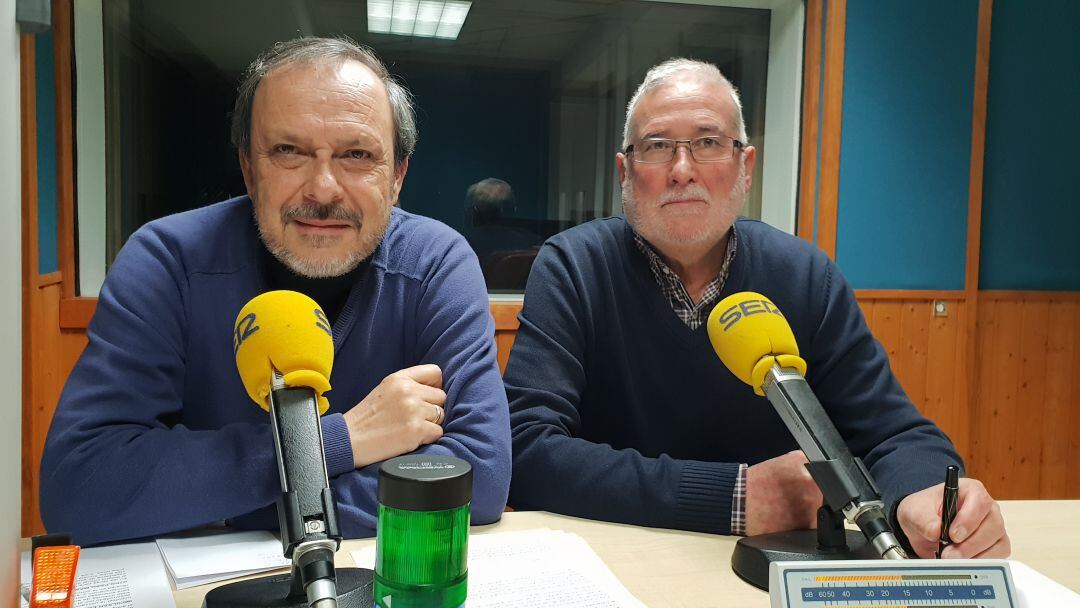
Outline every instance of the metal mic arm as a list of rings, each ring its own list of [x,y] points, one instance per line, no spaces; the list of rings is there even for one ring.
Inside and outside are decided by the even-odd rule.
[[[334,557],[341,540],[336,514],[336,507],[326,468],[321,427],[315,393],[312,389],[304,387],[292,388],[286,387],[280,374],[275,370],[269,401],[272,429],[283,495],[278,502],[279,523],[284,555],[293,561],[293,595],[307,595],[309,607],[330,608],[337,606],[337,596]]]
[[[826,505],[860,528],[880,556],[886,559],[906,559],[907,555],[896,538],[885,514],[880,492],[862,461],[852,455],[849,449],[802,375],[793,368],[784,368],[774,365],[766,376],[763,390],[808,459],[807,468],[822,492]]]

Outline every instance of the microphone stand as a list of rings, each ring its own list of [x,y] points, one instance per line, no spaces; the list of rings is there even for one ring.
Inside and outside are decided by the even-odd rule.
[[[326,468],[321,427],[317,401],[311,388],[287,388],[280,373],[275,370],[269,401],[272,429],[283,495],[277,502],[279,524],[284,555],[292,560],[292,573],[237,582],[211,590],[205,597],[205,608],[242,608],[267,607],[294,608],[370,608],[373,604],[373,571],[366,569],[353,568],[335,569],[334,556],[340,545],[341,535],[338,528],[335,503]]]
[[[861,459],[854,457],[801,374],[795,369],[774,365],[766,376],[763,390],[808,459],[806,467],[823,494],[824,502],[817,515],[817,530],[791,531],[747,537],[739,540],[732,557],[732,568],[741,578],[762,589],[768,589],[768,565],[774,561],[836,560],[843,559],[906,559],[907,555],[896,538],[885,514],[879,491]],[[862,533],[844,529],[845,521],[855,524]]]

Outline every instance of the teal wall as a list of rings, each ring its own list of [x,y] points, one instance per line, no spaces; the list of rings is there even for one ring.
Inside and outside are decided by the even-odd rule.
[[[970,148],[978,6],[977,0],[882,2],[850,0],[847,4],[841,151],[836,260],[855,288],[902,289],[964,289],[964,277]]]
[[[910,1],[849,0],[847,4],[840,176],[836,259],[854,287],[872,289],[964,289],[969,165],[978,9],[978,0]],[[1080,189],[1071,182],[1080,176],[1080,0],[995,0],[993,5],[987,109],[979,288],[1002,290],[1080,290],[1080,253],[1073,246],[1074,233],[1080,225]]]
[[[35,35],[36,119],[38,214],[38,274],[46,274],[58,270],[58,236],[56,142],[56,120],[53,33],[48,32]]]
[[[1080,225],[1080,106],[1080,2],[1073,0],[994,0],[989,78],[980,268],[981,289],[1022,290],[1080,290],[1080,251],[1076,246],[1076,233]]]

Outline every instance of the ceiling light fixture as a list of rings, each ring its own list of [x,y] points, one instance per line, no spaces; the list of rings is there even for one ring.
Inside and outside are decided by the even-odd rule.
[[[472,5],[470,1],[449,0],[367,0],[368,32],[418,37],[447,39],[456,40]]]

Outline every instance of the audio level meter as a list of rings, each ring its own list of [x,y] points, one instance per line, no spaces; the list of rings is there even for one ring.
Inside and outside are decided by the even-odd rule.
[[[920,560],[804,561],[773,562],[770,567],[770,595],[772,608],[823,608],[837,606],[891,608],[1019,608],[1009,565],[1006,560]]]

